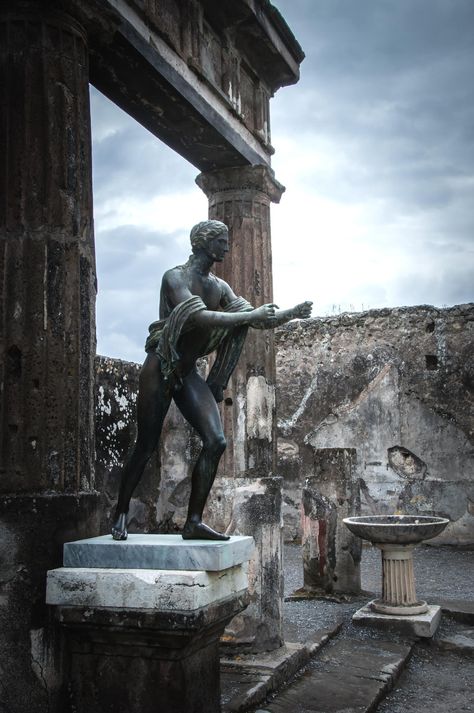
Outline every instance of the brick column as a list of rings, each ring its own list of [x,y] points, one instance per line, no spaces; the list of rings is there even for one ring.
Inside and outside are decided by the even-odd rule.
[[[96,496],[93,492],[93,361],[95,353],[95,301],[96,287],[92,211],[91,158],[87,39],[81,26],[65,13],[49,11],[50,4],[8,0],[0,10],[0,157],[0,350],[3,356],[0,370],[0,550],[2,589],[0,661],[6,710],[54,711],[58,682],[57,651],[44,600],[46,571],[60,563],[62,541],[94,533]]]
[[[277,648],[281,644],[282,586],[281,552],[282,542],[281,499],[281,479],[274,477],[276,445],[275,430],[275,357],[273,331],[249,330],[244,348],[227,391],[221,412],[228,444],[206,514],[217,527],[227,527],[228,534],[247,534],[255,537],[256,553],[250,565],[249,576],[250,605],[245,613],[235,618],[227,630],[225,641],[243,650],[255,652]],[[228,226],[230,235],[230,253],[218,269],[218,274],[230,284],[236,294],[247,299],[255,306],[273,301],[270,225],[270,203],[279,201],[284,189],[275,179],[271,170],[265,165],[221,169],[201,174],[195,179],[209,199],[209,218],[220,220]]]

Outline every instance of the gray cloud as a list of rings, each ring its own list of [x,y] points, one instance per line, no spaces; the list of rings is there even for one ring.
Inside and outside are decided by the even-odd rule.
[[[365,240],[371,242],[375,257],[390,240],[405,257],[404,264],[413,266],[410,273],[377,276],[384,283],[376,290],[373,273],[366,273],[363,288],[356,286],[351,296],[340,293],[349,301],[377,306],[428,302],[446,304],[473,299],[474,273],[473,247],[474,227],[473,193],[474,183],[474,83],[471,75],[474,64],[474,3],[470,0],[306,0],[274,0],[306,51],[300,84],[280,91],[273,102],[272,121],[277,176],[283,181],[287,158],[279,150],[279,142],[291,136],[313,153],[314,164],[305,168],[301,185],[310,185],[315,196],[339,203],[342,210],[352,205],[370,211],[374,225],[367,225]],[[314,230],[318,229],[318,215],[313,215]],[[432,274],[426,277],[427,264]]]
[[[144,199],[163,194],[182,190],[185,185],[194,186],[194,180],[198,172],[194,167],[156,138],[97,91],[91,87],[94,175],[94,195],[96,201],[101,202],[119,195],[138,194]]]
[[[97,329],[100,336],[99,351],[107,355],[116,354],[131,360],[140,360],[143,354],[143,347],[148,331],[148,325],[159,317],[159,295],[162,275],[168,269],[185,261],[190,251],[188,238],[177,232],[167,234],[154,230],[148,230],[127,225],[110,230],[100,231],[96,241],[97,265],[99,295],[97,314]]]

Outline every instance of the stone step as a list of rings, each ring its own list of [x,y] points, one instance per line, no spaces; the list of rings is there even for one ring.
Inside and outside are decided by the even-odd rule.
[[[451,617],[445,616],[439,629],[435,637],[429,641],[432,648],[447,651],[451,651],[464,656],[474,656],[474,626],[462,623]]]
[[[232,657],[224,655],[221,659],[221,700],[223,713],[242,713],[251,709],[258,705],[274,692],[283,686],[316,655],[329,640],[339,632],[341,626],[340,622],[336,622],[333,626],[312,632],[303,643],[286,643],[279,649],[275,651],[257,654],[236,655]]]
[[[474,625],[474,600],[446,599],[441,598],[438,602],[443,612],[453,618],[461,622]]]
[[[393,686],[410,655],[413,642],[399,643],[377,640],[344,639],[327,646],[321,654],[300,677],[270,703],[259,708],[257,713],[370,713]]]

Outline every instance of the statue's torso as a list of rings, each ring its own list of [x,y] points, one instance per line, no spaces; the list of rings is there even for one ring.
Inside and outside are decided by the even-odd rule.
[[[173,269],[173,276],[178,279],[189,291],[193,295],[199,296],[209,310],[215,311],[219,309],[222,297],[222,291],[221,284],[217,277],[212,273],[206,276],[198,274],[190,270],[186,264]],[[160,294],[160,319],[166,319],[177,305],[173,301],[166,288],[166,282],[162,286]]]
[[[221,284],[217,277],[212,273],[208,275],[201,275],[190,269],[186,264],[173,269],[173,277],[175,281],[179,280],[182,284],[193,295],[199,296],[209,310],[216,311],[220,308],[222,297],[222,291]],[[194,366],[197,359],[209,352],[210,334],[211,328],[199,326],[188,330],[180,336],[178,343],[178,349],[181,356],[180,373],[186,373]],[[165,320],[176,306],[166,287],[166,281],[164,281],[160,293],[160,318]]]

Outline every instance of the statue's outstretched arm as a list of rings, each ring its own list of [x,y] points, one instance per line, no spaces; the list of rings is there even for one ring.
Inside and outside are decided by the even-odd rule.
[[[276,305],[272,304],[266,304],[253,310],[242,312],[223,312],[204,309],[195,313],[192,317],[193,325],[198,327],[211,328],[215,327],[226,328],[230,328],[245,325],[252,325],[269,319],[275,316]],[[177,305],[188,300],[193,297],[187,286],[181,278],[179,274],[172,270],[165,274],[162,284],[162,289],[165,293],[172,304]]]
[[[275,328],[295,318],[303,319],[311,317],[312,302],[307,301],[285,310],[280,310],[275,304],[275,313],[264,320],[259,321],[255,320],[250,324],[253,328],[262,329],[266,329]],[[220,279],[222,293],[221,306],[225,309],[227,305],[237,299],[237,297],[230,286],[224,281]]]
[[[310,317],[313,303],[309,301],[306,301],[295,306],[295,307],[284,310],[276,309],[274,316],[260,322],[257,322],[251,325],[253,328],[260,329],[271,329],[282,325],[296,318],[305,319]]]

